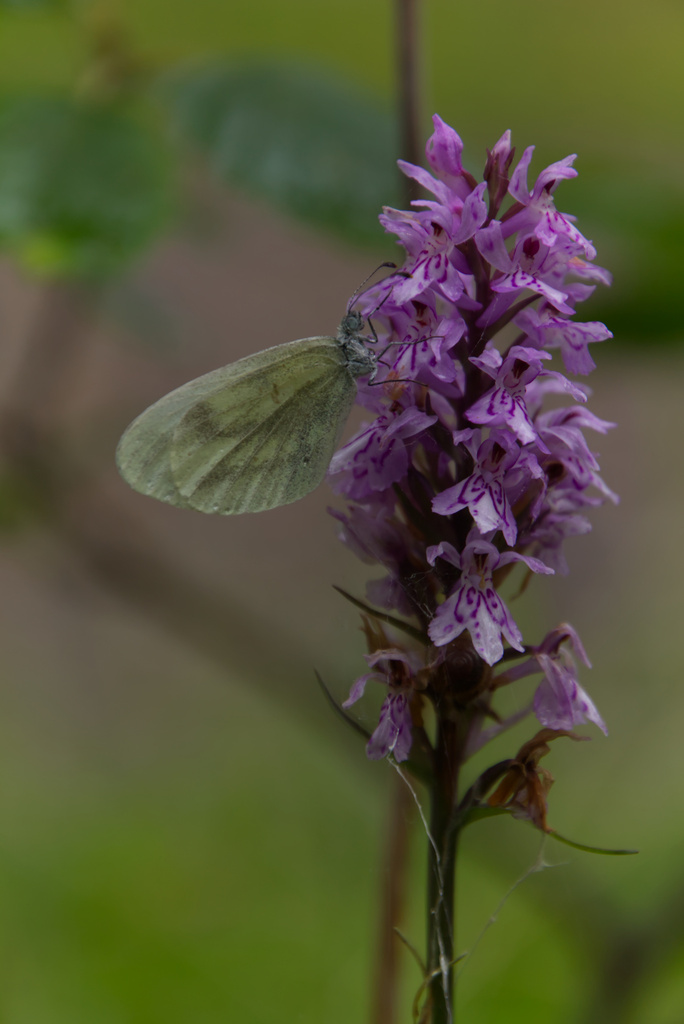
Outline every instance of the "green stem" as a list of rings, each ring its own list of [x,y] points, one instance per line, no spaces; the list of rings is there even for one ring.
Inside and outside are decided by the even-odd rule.
[[[422,163],[422,108],[420,59],[421,55],[420,36],[420,0],[395,0],[397,56],[397,81],[400,139],[400,154],[403,159],[415,164]],[[416,183],[402,175],[402,187],[404,191],[404,202],[407,206],[411,199],[418,198],[421,193]]]
[[[431,794],[430,830],[428,854],[427,903],[427,970],[432,1005],[431,1024],[454,1024],[454,1003],[453,965],[455,937],[455,873],[458,832],[454,827],[458,772],[460,761],[457,724],[440,718],[435,753],[435,774]]]

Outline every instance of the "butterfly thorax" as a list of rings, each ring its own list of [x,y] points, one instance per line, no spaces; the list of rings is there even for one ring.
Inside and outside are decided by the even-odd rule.
[[[365,324],[365,319],[360,313],[351,311],[344,316],[338,330],[337,340],[343,351],[347,368],[350,374],[355,378],[375,373],[377,361],[375,352],[367,347],[367,339],[361,332]]]

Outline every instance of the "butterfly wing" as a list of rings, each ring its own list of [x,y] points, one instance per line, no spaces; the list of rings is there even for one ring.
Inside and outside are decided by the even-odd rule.
[[[216,370],[186,384],[165,396],[141,413],[126,429],[117,446],[116,461],[120,474],[133,489],[143,494],[180,507],[189,507],[176,487],[171,470],[170,455],[174,432],[179,422],[192,406],[204,396],[219,387],[223,370]]]
[[[266,352],[239,362],[241,373],[199,402],[194,403],[175,430],[171,454],[172,476],[185,503],[199,511],[231,514],[260,511],[296,501],[315,488],[323,479],[357,391],[339,343],[332,337],[302,339],[273,349],[278,357],[251,363]]]
[[[120,442],[117,460],[123,476],[135,489],[175,505],[224,514],[259,511],[296,501],[315,488],[323,479],[357,391],[343,351],[334,337],[320,337],[295,341],[260,352],[198,378],[161,399],[131,424]]]

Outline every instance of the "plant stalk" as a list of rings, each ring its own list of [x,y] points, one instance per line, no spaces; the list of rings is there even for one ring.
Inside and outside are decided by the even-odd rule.
[[[401,921],[406,894],[406,883],[409,849],[409,835],[413,814],[413,807],[411,794],[404,780],[397,775],[394,784],[383,864],[382,891],[377,963],[372,995],[371,1024],[395,1024],[398,1018],[397,991],[397,980],[399,973],[400,942],[395,930]]]
[[[455,1024],[453,964],[455,943],[455,876],[458,833],[454,825],[454,815],[460,759],[457,724],[440,717],[435,752],[435,774],[431,791],[430,830],[428,854],[427,901],[427,970],[431,1007],[430,1024]]]
[[[401,158],[415,164],[422,163],[422,100],[420,54],[420,0],[396,0],[397,76],[399,119],[399,150]],[[416,183],[402,175],[402,186],[405,194],[404,201],[405,205],[420,195],[420,188]]]

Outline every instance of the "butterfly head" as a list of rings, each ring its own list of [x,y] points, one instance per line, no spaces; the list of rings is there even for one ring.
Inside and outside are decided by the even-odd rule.
[[[350,311],[345,314],[339,326],[338,336],[341,341],[345,341],[352,340],[361,341],[362,337],[361,332],[365,325],[365,319],[362,314],[357,311]]]
[[[377,360],[375,352],[367,347],[367,342],[371,340],[361,333],[366,321],[359,312],[351,311],[344,316],[338,330],[337,341],[343,351],[346,368],[354,378],[376,374]]]

